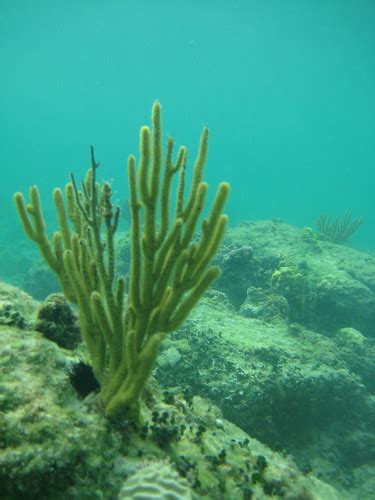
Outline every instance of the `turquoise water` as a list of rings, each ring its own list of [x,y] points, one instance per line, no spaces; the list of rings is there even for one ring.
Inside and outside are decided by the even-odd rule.
[[[341,216],[348,208],[355,217],[363,216],[365,222],[351,241],[360,248],[373,250],[375,246],[375,214],[373,198],[375,178],[374,132],[375,128],[375,60],[372,53],[375,43],[375,4],[372,0],[282,1],[144,1],[52,1],[2,0],[0,13],[1,101],[1,125],[0,153],[2,168],[2,214],[7,223],[16,220],[10,195],[36,182],[49,204],[51,188],[64,184],[71,169],[80,177],[87,169],[89,145],[94,143],[103,178],[111,178],[119,195],[126,194],[124,168],[127,155],[137,151],[139,126],[148,122],[152,102],[158,98],[163,104],[165,131],[194,152],[202,126],[208,125],[211,133],[207,178],[213,185],[224,179],[233,185],[229,208],[230,220],[278,218],[300,227],[311,226],[322,211]]]
[[[189,488],[201,498],[247,499],[256,491],[279,498],[375,499],[375,203],[375,0],[194,0],[190,2],[178,0],[0,0],[0,159],[1,163],[0,224],[0,483],[7,498],[131,498],[117,495],[121,487],[149,465],[171,464],[178,478],[188,476]],[[211,199],[220,180],[232,184],[229,204],[230,228],[214,261],[222,273],[194,311],[190,311],[189,288],[196,292],[215,239],[211,221],[199,247],[190,241],[193,216],[184,221],[184,238],[161,231],[156,239],[149,235],[154,215],[147,204],[144,247],[135,229],[130,239],[123,219],[116,235],[116,259],[111,255],[111,238],[101,240],[96,224],[64,257],[65,266],[60,275],[72,308],[59,296],[51,296],[41,306],[10,285],[17,285],[39,301],[60,288],[45,264],[41,268],[36,246],[25,237],[12,202],[13,193],[39,185],[50,237],[57,224],[50,191],[67,183],[71,171],[80,182],[90,165],[90,145],[95,145],[98,181],[111,180],[115,201],[126,207],[128,196],[126,165],[128,154],[139,156],[139,128],[149,122],[153,102],[161,101],[165,143],[168,135],[189,148],[188,177],[204,125],[210,128],[210,145],[206,173]],[[103,412],[124,388],[124,394],[147,378],[156,348],[149,340],[179,327],[162,346],[154,372],[157,383],[149,384],[141,405],[146,424],[136,429],[128,419],[130,404],[117,423],[103,419]],[[348,241],[330,226],[331,219],[320,218],[320,235],[315,221],[322,212],[338,218],[349,212],[364,222]],[[313,496],[313,476],[321,478],[340,492]],[[114,295],[113,273],[126,275],[126,294],[120,283]],[[282,454],[276,456],[254,442],[253,437]],[[228,427],[230,420],[252,438]],[[189,308],[191,315],[184,324],[177,322]],[[289,464],[286,455],[293,456],[300,471]],[[90,218],[76,199],[86,221]],[[98,214],[95,198],[91,213]],[[82,336],[75,313],[78,309]]]

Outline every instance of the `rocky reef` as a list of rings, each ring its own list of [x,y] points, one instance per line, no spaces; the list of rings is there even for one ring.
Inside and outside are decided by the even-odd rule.
[[[223,272],[214,289],[210,290],[188,320],[163,345],[154,374],[145,395],[144,422],[137,427],[130,419],[107,420],[97,396],[97,385],[87,364],[87,353],[77,337],[78,327],[75,312],[56,294],[41,304],[19,289],[6,284],[0,285],[0,481],[5,499],[58,498],[131,498],[151,490],[159,498],[255,499],[274,498],[332,500],[336,499],[373,498],[375,470],[375,350],[374,337],[375,285],[375,259],[372,255],[322,240],[311,230],[294,228],[279,221],[244,223],[229,231],[217,261]],[[120,234],[119,265],[128,270],[128,237]]]

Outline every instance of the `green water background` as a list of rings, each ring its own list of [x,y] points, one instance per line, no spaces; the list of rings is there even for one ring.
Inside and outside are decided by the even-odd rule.
[[[371,0],[250,0],[214,1],[148,0],[86,1],[0,0],[0,99],[1,223],[0,246],[12,247],[23,237],[14,213],[11,197],[14,191],[26,190],[30,184],[39,184],[47,211],[51,213],[50,190],[66,182],[70,170],[81,178],[89,164],[88,147],[94,143],[101,166],[99,178],[113,180],[116,197],[126,196],[125,164],[128,153],[138,153],[138,129],[148,121],[152,102],[158,98],[163,104],[165,132],[189,147],[193,158],[202,126],[208,125],[211,133],[207,179],[212,187],[221,180],[228,180],[233,187],[229,208],[231,220],[278,218],[300,227],[311,226],[322,211],[341,216],[348,208],[356,216],[364,216],[365,222],[351,241],[358,247],[373,251],[375,247],[375,28],[375,2]]]

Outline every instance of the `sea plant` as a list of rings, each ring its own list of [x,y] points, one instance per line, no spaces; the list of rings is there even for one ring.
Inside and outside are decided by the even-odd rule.
[[[361,217],[353,219],[350,211],[346,211],[343,217],[334,217],[326,213],[321,213],[316,221],[316,226],[319,232],[326,236],[331,242],[341,244],[348,240],[351,235],[356,231],[363,222],[363,218]]]
[[[121,415],[130,410],[134,414],[139,414],[140,400],[158,353],[159,347],[164,338],[180,326],[219,273],[219,269],[210,264],[223,237],[228,218],[223,212],[230,186],[224,182],[219,185],[209,213],[202,221],[199,239],[194,236],[204,208],[208,186],[203,180],[208,146],[208,129],[204,128],[194,166],[189,193],[185,197],[187,152],[186,147],[180,147],[174,161],[173,157],[174,141],[168,138],[164,155],[162,141],[161,106],[155,101],[152,110],[152,128],[145,126],[140,129],[140,156],[138,164],[132,154],[128,159],[131,224],[131,254],[130,275],[128,279],[116,275],[115,233],[118,227],[120,211],[112,202],[112,190],[109,182],[99,183],[97,179],[98,164],[91,146],[91,164],[80,190],[72,174],[64,192],[60,189],[53,190],[53,200],[57,211],[58,229],[50,239],[47,234],[38,187],[30,187],[30,202],[26,203],[22,193],[15,193],[14,201],[26,235],[35,242],[48,265],[56,273],[65,297],[78,307],[81,333],[88,350],[93,370],[100,385],[99,396],[107,415],[111,417]],[[173,180],[177,173],[178,177],[174,204],[171,199]]]

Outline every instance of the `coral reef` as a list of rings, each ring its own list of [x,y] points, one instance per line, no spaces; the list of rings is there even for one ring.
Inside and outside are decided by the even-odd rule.
[[[254,436],[276,449],[282,449],[293,454],[302,469],[313,472],[354,498],[367,498],[373,473],[375,414],[374,410],[375,372],[375,354],[373,313],[375,262],[373,255],[320,240],[321,251],[316,251],[315,239],[304,237],[307,232],[276,221],[242,224],[229,232],[217,260],[231,264],[229,268],[223,265],[223,274],[216,284],[222,291],[211,290],[183,327],[165,342],[161,356],[162,366],[156,370],[157,379],[165,386],[178,386],[188,394],[199,394],[210,399],[220,406],[226,417]],[[322,300],[329,301],[319,292],[320,284],[329,273],[344,279],[340,293],[332,292],[327,309],[322,309]],[[246,270],[256,268],[257,286],[253,286]],[[231,299],[236,290],[232,283],[244,285],[235,302]],[[240,248],[241,260],[233,256],[233,248]],[[244,254],[241,249],[250,247],[254,251]],[[242,296],[247,283],[247,293]],[[168,351],[173,348],[173,358]],[[239,309],[233,306],[241,302]]]
[[[130,488],[146,488],[143,478],[155,489],[155,479],[160,486],[160,476],[166,467],[174,492],[178,486],[193,498],[237,499],[250,498],[311,498],[315,500],[334,500],[343,499],[335,489],[312,476],[301,473],[290,458],[272,451],[224,419],[218,408],[198,397],[186,399],[177,391],[161,391],[154,381],[145,395],[146,410],[144,427],[136,430],[131,422],[124,420],[116,427],[104,417],[92,395],[83,401],[75,392],[69,381],[69,375],[78,360],[76,354],[64,349],[34,331],[2,326],[0,330],[0,366],[1,382],[0,405],[0,472],[1,494],[3,498],[26,500],[30,498],[57,499],[102,499],[125,498]],[[162,469],[160,473],[149,475],[151,465],[153,469]]]
[[[254,287],[262,289],[268,298],[278,296],[287,300],[288,306],[288,321],[295,322],[324,333],[331,334],[340,328],[351,327],[357,329],[367,336],[375,337],[375,257],[346,246],[334,244],[328,241],[320,240],[311,230],[294,228],[279,221],[262,221],[255,223],[243,223],[230,230],[216,260],[223,272],[215,285],[225,293],[236,309],[251,310],[247,290]],[[253,248],[251,254],[241,251],[249,247]]]

